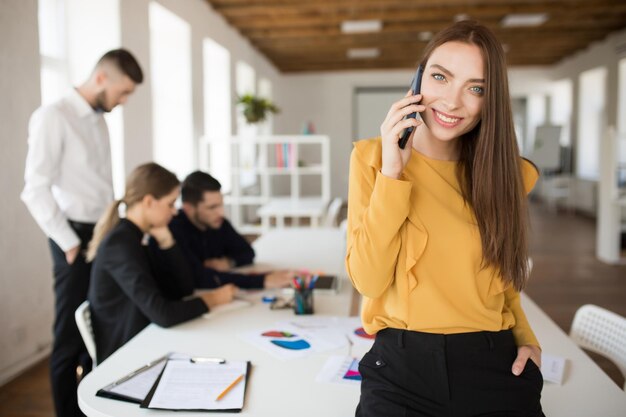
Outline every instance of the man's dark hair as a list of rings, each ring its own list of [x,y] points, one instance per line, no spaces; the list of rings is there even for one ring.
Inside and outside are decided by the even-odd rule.
[[[213,177],[207,173],[200,171],[195,171],[187,176],[182,183],[181,191],[182,197],[182,201],[195,205],[202,201],[205,192],[219,192],[221,189],[221,183]]]
[[[143,83],[143,72],[138,62],[132,54],[126,49],[121,48],[108,51],[98,60],[97,66],[105,62],[113,65],[123,73],[129,77],[134,83],[139,84]]]

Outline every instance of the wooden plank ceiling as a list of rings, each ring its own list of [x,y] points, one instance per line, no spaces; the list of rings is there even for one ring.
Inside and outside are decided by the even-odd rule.
[[[440,30],[462,16],[480,21],[494,30],[505,47],[509,65],[551,65],[595,42],[604,39],[609,33],[626,27],[626,1],[622,0],[206,0],[210,5],[244,36],[281,71],[287,73],[311,71],[414,68],[427,41],[425,37]],[[538,27],[502,27],[501,23],[504,17],[511,14],[532,14],[547,13],[547,20]],[[382,20],[382,30],[376,33],[344,34],[341,30],[341,22],[377,19]],[[351,48],[379,48],[379,57],[362,59],[349,59],[346,52]]]

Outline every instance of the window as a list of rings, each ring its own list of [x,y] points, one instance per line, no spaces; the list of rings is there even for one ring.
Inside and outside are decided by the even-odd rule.
[[[41,90],[42,104],[48,104],[60,98],[71,85],[68,78],[67,59],[67,54],[65,44],[63,40],[65,36],[65,5],[63,0],[39,0],[38,9],[39,31],[39,40],[41,60]]]
[[[149,9],[152,98],[153,106],[154,160],[174,172],[179,178],[183,178],[197,166],[193,134],[192,97],[191,86],[191,30],[189,24],[159,4],[151,1]]]
[[[617,124],[618,137],[620,138],[617,143],[618,161],[620,167],[618,180],[623,187],[626,186],[626,58],[622,58],[618,64],[618,101]]]
[[[527,138],[526,147],[523,149],[531,150],[535,150],[535,140],[537,127],[545,124],[546,104],[546,96],[539,94],[532,94],[527,97],[526,105],[527,127],[526,125]],[[532,155],[532,152],[528,153]]]
[[[626,58],[622,58],[618,64],[618,108],[617,127],[618,131],[622,133],[626,133]],[[626,161],[626,157],[624,160]]]
[[[599,175],[599,146],[603,127],[605,123],[604,113],[605,113],[606,80],[607,72],[606,68],[598,68],[586,71],[580,74],[579,79],[580,84],[578,101],[579,105],[578,122],[578,133],[576,155],[576,172],[579,177],[592,180],[597,180]]]
[[[572,81],[568,79],[564,79],[553,83],[551,87],[550,115],[550,124],[555,125],[562,126],[561,132],[560,145],[568,148],[571,144],[570,125],[571,121],[572,105],[572,90],[573,88]]]
[[[204,93],[204,125],[205,139],[212,144],[208,162],[211,174],[221,183],[223,192],[228,193],[231,188],[231,172],[230,157],[231,149],[230,145],[231,127],[231,105],[230,55],[229,51],[211,39],[205,39],[203,43]]]
[[[239,149],[238,161],[234,161],[240,169],[240,186],[245,189],[256,184],[256,177],[254,169],[256,154],[256,147],[253,143],[247,144],[242,143]],[[236,91],[238,96],[249,94],[256,94],[255,86],[256,78],[255,70],[248,64],[242,61],[238,61],[236,67]],[[240,111],[237,111],[237,135],[244,141],[247,139],[253,139],[257,133],[257,126],[248,124]]]
[[[39,28],[41,63],[42,104],[48,104],[62,97],[72,85],[80,85],[88,78],[97,60],[108,50],[119,47],[120,41],[119,0],[39,0]],[[123,195],[125,180],[124,156],[123,117],[122,109],[118,107],[105,116],[110,134],[113,179],[115,194],[118,198]]]

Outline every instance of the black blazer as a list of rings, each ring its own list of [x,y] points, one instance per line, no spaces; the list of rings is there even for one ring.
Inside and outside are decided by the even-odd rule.
[[[177,245],[167,250],[160,251],[160,256],[153,256],[146,246],[142,245],[143,233],[135,224],[128,220],[122,218],[119,223],[107,234],[100,244],[92,268],[90,285],[88,295],[96,346],[97,360],[99,364],[144,328],[151,322],[163,327],[169,327],[199,316],[209,311],[206,305],[199,297],[183,301],[182,297],[192,294],[194,286],[192,275]]]
[[[253,248],[233,227],[226,218],[219,229],[208,228],[204,231],[197,228],[187,217],[182,208],[170,223],[169,227],[186,260],[191,271],[196,288],[213,289],[225,284],[231,283],[240,288],[264,288],[265,274],[246,274],[224,271],[218,271],[204,266],[204,260],[212,258],[219,258],[225,256],[234,260],[236,266],[252,264],[255,254]],[[155,253],[160,252],[155,241],[151,238],[150,245]]]

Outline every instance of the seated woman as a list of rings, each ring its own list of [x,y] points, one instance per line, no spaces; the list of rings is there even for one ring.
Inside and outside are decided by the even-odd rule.
[[[175,175],[157,164],[149,163],[137,167],[128,178],[124,198],[113,203],[97,224],[88,251],[88,260],[94,260],[88,296],[96,345],[97,363],[101,362],[152,322],[163,327],[169,327],[199,316],[208,311],[211,307],[230,302],[236,289],[233,285],[224,286],[195,298],[182,300],[193,292],[193,279],[186,262],[167,226],[175,211],[174,205],[179,193],[179,182]],[[155,239],[162,251],[158,267],[150,252],[142,242],[146,232]],[[123,203],[126,207],[126,218],[119,219],[118,207]]]

